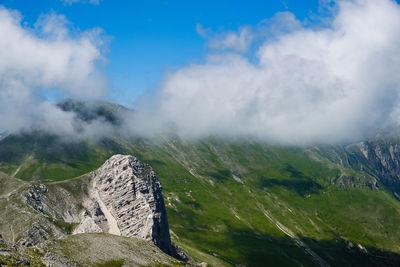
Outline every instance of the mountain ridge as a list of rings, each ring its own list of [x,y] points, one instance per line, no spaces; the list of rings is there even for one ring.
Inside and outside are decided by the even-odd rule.
[[[188,260],[182,249],[172,244],[170,239],[168,223],[160,184],[150,166],[143,164],[131,156],[115,155],[107,161],[96,171],[63,183],[32,183],[20,181],[14,178],[3,176],[1,180],[3,185],[8,185],[0,199],[0,205],[8,211],[0,210],[3,217],[19,221],[18,215],[25,214],[26,223],[10,224],[4,221],[0,222],[3,230],[2,240],[6,240],[11,262],[13,258],[22,260],[23,265],[30,265],[32,261],[47,265],[63,265],[70,266],[68,262],[76,262],[75,254],[65,260],[54,255],[50,257],[47,245],[42,245],[46,242],[62,245],[59,240],[63,239],[81,242],[84,238],[90,243],[93,238],[104,238],[99,236],[81,236],[86,233],[112,233],[109,237],[103,237],[111,242],[120,242],[112,236],[122,236],[146,241],[153,244],[166,254],[181,260]],[[16,216],[10,217],[10,205],[16,205],[20,206]],[[47,251],[33,257],[31,248]],[[179,265],[179,261],[169,261],[168,265]],[[110,225],[114,222],[118,232],[114,232]],[[4,232],[4,227],[9,227],[11,233]],[[133,260],[129,257],[122,260],[128,262]],[[82,237],[76,238],[67,236],[78,235]],[[138,257],[139,262],[146,259]],[[156,256],[161,254],[153,250]],[[13,253],[11,247],[17,248]],[[129,219],[124,214],[130,214]],[[138,241],[132,240],[132,244]],[[126,190],[121,193],[120,189]],[[59,250],[58,255],[63,252]],[[79,185],[77,189],[74,185]],[[14,184],[18,185],[15,189]]]
[[[400,202],[396,199],[397,187],[392,187],[380,170],[392,175],[388,178],[396,182],[398,168],[386,169],[380,158],[374,160],[384,166],[379,169],[365,156],[360,148],[365,145],[374,151],[378,145],[383,147],[382,159],[392,159],[390,145],[393,145],[394,158],[400,157],[396,151],[397,141],[381,135],[362,143],[346,145],[317,145],[304,146],[274,145],[259,140],[243,139],[206,138],[199,140],[186,140],[175,135],[161,136],[157,138],[109,136],[95,141],[85,140],[69,143],[42,135],[27,134],[23,135],[10,135],[0,141],[0,170],[31,183],[43,183],[50,187],[55,184],[81,190],[84,179],[71,179],[97,169],[107,159],[115,154],[134,154],[140,161],[151,165],[162,183],[172,241],[182,247],[191,259],[197,262],[208,262],[211,266],[234,265],[258,266],[262,264],[295,266],[299,265],[320,266],[322,261],[332,266],[354,265],[395,266],[400,263],[400,237],[397,233],[397,227],[400,222]],[[7,221],[0,225],[0,233],[7,231]],[[19,144],[28,144],[23,150]],[[395,128],[392,135],[397,135]]]

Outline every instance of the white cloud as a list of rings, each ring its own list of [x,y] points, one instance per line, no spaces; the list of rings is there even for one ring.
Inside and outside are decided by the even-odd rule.
[[[197,23],[195,28],[197,33],[202,37],[205,38],[211,33],[211,29],[209,28],[205,28],[199,23]]]
[[[98,40],[99,29],[83,32],[71,32],[67,26],[68,22],[64,16],[54,14],[42,15],[33,28],[22,26],[21,15],[17,12],[0,7],[0,129],[17,130],[39,124],[44,125],[48,128],[54,130],[58,127],[60,131],[66,131],[65,127],[72,122],[68,121],[71,115],[58,113],[49,103],[45,101],[42,92],[48,90],[58,90],[64,95],[86,99],[101,98],[105,92],[104,80],[98,73],[97,65],[103,60]]]
[[[246,52],[250,45],[253,38],[253,34],[250,27],[243,27],[239,29],[238,33],[232,32],[232,31],[220,34],[215,36],[209,40],[209,47],[214,49],[225,50],[232,50],[242,52]]]
[[[205,64],[191,65],[169,75],[160,93],[160,100],[151,107],[159,106],[154,117],[165,122],[173,121],[182,135],[196,138],[211,135],[237,136],[250,135],[274,141],[289,142],[343,142],[359,138],[370,130],[385,123],[399,109],[400,69],[400,6],[393,0],[344,0],[337,2],[338,8],[327,28],[315,29],[303,27],[293,19],[286,20],[292,25],[275,34],[258,47],[255,60],[250,61],[239,54],[214,54],[208,57]],[[215,47],[235,49],[241,51],[248,47],[247,28],[242,28],[237,35],[230,32],[214,44]],[[289,18],[287,12],[284,18]]]
[[[265,38],[263,39],[270,38],[276,36],[280,36],[284,34],[296,31],[301,30],[302,26],[301,22],[295,18],[294,14],[289,12],[278,12],[271,18],[265,19],[252,28],[252,31],[255,32],[253,35],[258,38]]]
[[[71,5],[75,3],[88,3],[92,4],[97,5],[99,4],[100,0],[61,0],[62,2],[66,4]]]

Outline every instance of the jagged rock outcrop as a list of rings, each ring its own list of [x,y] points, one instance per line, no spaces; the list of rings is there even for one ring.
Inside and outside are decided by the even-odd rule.
[[[108,233],[121,236],[138,238],[150,241],[166,253],[178,259],[186,261],[188,260],[182,249],[173,245],[170,238],[167,216],[163,198],[161,184],[150,166],[141,162],[136,158],[128,155],[115,155],[108,160],[97,170],[65,185],[61,184],[46,184],[31,185],[21,192],[21,201],[29,207],[29,212],[42,215],[26,228],[17,243],[24,247],[34,246],[52,238],[59,238],[68,234],[93,233]]]
[[[24,200],[25,204],[29,205],[30,206],[34,209],[43,214],[45,214],[45,207],[46,207],[43,202],[43,198],[45,198],[45,193],[49,192],[48,191],[47,187],[43,184],[39,184],[41,185],[34,186],[34,185],[30,186],[29,190],[22,196]]]
[[[29,261],[24,257],[20,254],[18,252],[16,246],[4,240],[1,234],[0,235],[0,266],[29,266],[31,265]]]
[[[383,183],[396,191],[400,189],[400,144],[392,140],[371,140],[359,144],[359,148],[360,150],[371,165],[380,178]]]
[[[336,178],[332,178],[331,181],[332,184],[336,184],[341,188],[343,189],[348,188],[362,188],[367,187],[371,189],[372,190],[379,189],[379,185],[376,179],[374,178],[367,179],[364,175],[364,177],[360,177],[348,175],[341,175],[340,177]]]
[[[115,155],[105,162],[98,170],[94,172],[91,185],[89,189],[89,200],[85,201],[84,205],[86,209],[81,215],[82,220],[79,226],[75,229],[74,233],[95,232],[107,232],[113,234],[144,239],[152,242],[166,253],[180,259],[184,258],[178,254],[176,249],[171,242],[167,217],[163,197],[161,192],[162,188],[160,183],[151,167],[147,164],[141,163],[136,157],[125,155]]]
[[[81,209],[80,205],[78,200],[74,199],[70,192],[60,187],[56,188],[52,188],[52,192],[49,192],[49,188],[44,184],[40,184],[38,185],[30,185],[28,190],[24,191],[21,196],[24,203],[41,214],[48,218],[63,221],[69,223],[76,222],[79,218],[78,214]]]
[[[379,189],[379,182],[392,192],[395,197],[400,200],[400,125],[395,125],[382,129],[374,136],[365,141],[359,143],[346,146],[318,146],[312,148],[312,151],[336,164],[346,168],[350,168],[364,175],[363,179],[358,179],[361,177],[354,177],[351,175],[341,175],[341,177],[333,179],[332,183],[338,184],[341,187],[359,187],[359,185],[365,185],[372,189]]]

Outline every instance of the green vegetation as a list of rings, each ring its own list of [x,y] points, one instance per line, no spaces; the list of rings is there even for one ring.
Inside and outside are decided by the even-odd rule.
[[[102,263],[96,265],[96,267],[120,267],[124,265],[124,261],[122,260],[112,260]]]
[[[384,257],[392,252],[398,253],[397,243],[400,237],[396,232],[396,223],[400,222],[399,212],[400,204],[383,190],[373,190],[367,187],[355,189],[351,188],[339,188],[331,183],[332,178],[340,177],[341,171],[354,172],[315,160],[303,149],[284,147],[277,147],[249,142],[235,143],[227,143],[220,140],[209,140],[194,144],[185,144],[177,142],[166,143],[159,147],[136,146],[134,153],[142,160],[151,164],[158,174],[163,186],[171,229],[176,233],[181,242],[197,248],[228,263],[256,266],[261,263],[293,265],[300,263],[307,265],[315,265],[315,260],[300,247],[286,234],[276,226],[277,222],[287,228],[304,243],[318,254],[322,254],[325,261],[334,264],[339,255],[353,259],[353,254],[366,259],[360,250],[349,250],[343,249],[342,243],[348,240],[358,246],[375,248],[377,257]],[[399,256],[393,254],[389,259],[398,262]],[[270,219],[264,214],[263,210],[268,211]]]
[[[173,239],[196,261],[204,261],[216,266],[242,264],[248,266],[273,265],[296,266],[300,264],[307,266],[318,265],[321,260],[332,265],[400,265],[400,235],[397,229],[400,224],[400,204],[383,186],[374,187],[367,184],[373,177],[345,164],[337,164],[344,153],[340,147],[321,147],[301,148],[273,145],[250,141],[209,139],[196,142],[189,142],[172,137],[163,141],[139,139],[129,140],[115,139],[105,139],[95,143],[84,141],[62,145],[59,140],[53,140],[37,138],[25,150],[19,149],[21,143],[27,144],[31,137],[21,136],[5,138],[0,145],[1,170],[11,175],[19,168],[15,176],[25,180],[61,181],[81,175],[97,168],[110,156],[117,153],[130,154],[151,165],[156,172],[163,186],[163,192]],[[84,191],[85,177],[64,182],[48,183],[48,187],[63,187],[78,197]],[[118,259],[111,259],[103,264],[119,266],[123,263]],[[14,157],[5,158],[5,148],[15,151]],[[57,225],[71,232],[74,225]],[[346,183],[338,184],[347,177]]]
[[[63,238],[45,241],[36,248],[31,248],[24,252],[25,256],[32,262],[38,259],[47,253],[51,253],[54,266],[99,266],[97,267],[106,266],[114,267],[119,266],[185,266],[182,263],[165,254],[151,243],[146,241],[134,238],[130,238],[101,233],[92,233],[86,234],[69,235]]]
[[[46,134],[38,133],[29,133],[9,136],[2,140],[0,147],[0,171],[27,181],[35,180],[40,181],[50,181],[70,179],[91,171],[99,167],[108,158],[117,153],[125,153],[128,151],[119,144],[110,139],[106,139],[95,145],[85,140],[76,141],[64,140]]]
[[[76,223],[68,223],[61,220],[53,220],[54,225],[55,225],[60,228],[64,230],[67,234],[72,234],[72,233],[77,226],[80,224]]]

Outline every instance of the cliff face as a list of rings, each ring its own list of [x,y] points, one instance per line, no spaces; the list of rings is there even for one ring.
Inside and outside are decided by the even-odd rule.
[[[138,238],[151,242],[166,253],[180,260],[187,260],[186,256],[180,248],[173,245],[170,238],[167,216],[163,198],[161,185],[151,167],[147,164],[141,163],[136,157],[125,155],[115,155],[108,160],[97,170],[79,179],[66,183],[56,184],[24,185],[21,189],[20,199],[26,206],[34,219],[34,223],[27,225],[16,236],[22,235],[16,242],[24,247],[34,246],[52,238],[59,238],[70,234],[93,233],[107,233],[121,236]]]
[[[154,172],[150,166],[142,163],[133,156],[115,155],[108,160],[95,172],[89,194],[95,205],[97,217],[103,216],[107,222],[106,228],[101,223],[97,223],[99,227],[110,233],[130,237],[136,237],[151,241],[162,250],[170,255],[174,255],[175,251],[171,243],[167,218],[163,197],[161,191],[162,187]]]
[[[398,191],[400,191],[400,143],[395,140],[382,140],[377,139],[364,142],[358,145],[360,150],[364,156],[368,161],[383,184],[391,189],[395,194],[397,198],[399,198]]]
[[[400,126],[394,126],[382,130],[373,137],[365,141],[347,146],[327,146],[313,147],[313,151],[319,155],[335,164],[346,168],[350,168],[363,176],[361,181],[356,182],[355,176],[350,179],[346,179],[349,183],[351,187],[358,187],[354,184],[363,184],[373,189],[379,189],[379,183],[391,191],[396,198],[400,201]]]

